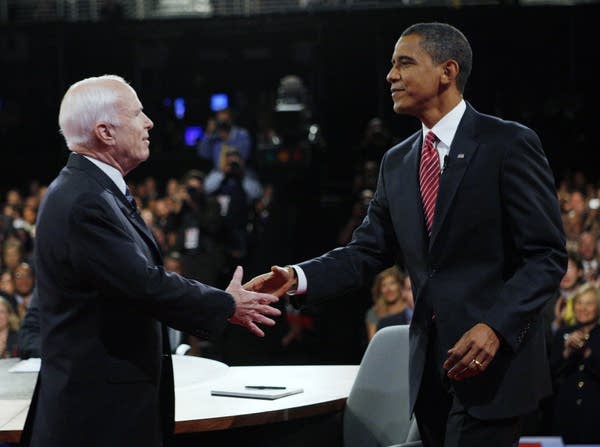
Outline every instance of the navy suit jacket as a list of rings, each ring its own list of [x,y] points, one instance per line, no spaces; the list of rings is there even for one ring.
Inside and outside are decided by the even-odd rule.
[[[388,151],[382,160],[377,189],[366,217],[348,246],[334,250],[318,258],[299,264],[308,278],[307,299],[318,299],[357,287],[394,262],[399,261],[408,269],[415,297],[415,307],[410,329],[410,396],[412,409],[419,391],[431,328],[436,328],[444,352],[453,346],[464,333],[479,322],[487,323],[501,336],[501,347],[488,369],[477,377],[453,383],[455,393],[471,415],[483,419],[512,417],[534,410],[540,399],[551,391],[541,314],[542,308],[556,290],[566,268],[565,240],[552,173],[537,136],[533,131],[521,125],[478,113],[468,104],[450,149],[447,165],[442,173],[431,237],[426,234],[418,180],[418,170],[423,132],[418,132]]]
[[[157,446],[166,444],[174,423],[174,399],[172,366],[165,324],[202,338],[216,336],[223,330],[234,310],[234,302],[229,294],[164,270],[159,249],[147,227],[116,186],[98,167],[80,155],[71,153],[66,166],[50,186],[40,208],[37,225],[35,256],[42,345],[41,350],[42,364],[37,386],[22,439],[23,445],[50,447],[87,446]]]

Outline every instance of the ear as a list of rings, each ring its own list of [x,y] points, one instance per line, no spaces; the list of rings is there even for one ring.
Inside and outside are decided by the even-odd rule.
[[[456,84],[456,79],[460,71],[459,65],[458,65],[457,61],[453,60],[454,59],[450,59],[443,63],[442,70],[443,68],[442,77],[442,82],[446,84]]]
[[[103,144],[109,146],[114,145],[115,143],[114,127],[110,123],[102,122],[98,122],[94,128],[94,134],[99,141]]]

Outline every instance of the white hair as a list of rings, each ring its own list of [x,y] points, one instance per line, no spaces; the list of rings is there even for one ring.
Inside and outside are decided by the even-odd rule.
[[[121,77],[116,75],[102,75],[104,76],[86,78],[71,85],[62,99],[59,115],[59,127],[69,149],[73,150],[75,146],[80,145],[88,147],[92,144],[94,127],[99,122],[104,122],[114,125],[119,125],[117,106],[121,92],[107,81],[117,81],[130,88],[129,84]]]

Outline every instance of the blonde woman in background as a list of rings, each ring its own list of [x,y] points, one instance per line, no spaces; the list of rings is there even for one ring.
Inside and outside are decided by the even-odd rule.
[[[398,324],[406,324],[410,321],[410,317],[412,313],[412,293],[410,287],[410,280],[408,276],[400,270],[396,265],[379,273],[374,280],[372,290],[372,294],[374,305],[366,312],[365,319],[367,337],[370,342],[382,320],[396,319],[400,316]]]

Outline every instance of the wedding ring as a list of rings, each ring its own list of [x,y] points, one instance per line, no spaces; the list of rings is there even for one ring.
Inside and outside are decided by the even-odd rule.
[[[476,359],[473,359],[472,362],[473,363],[479,368],[482,366],[482,363]]]

